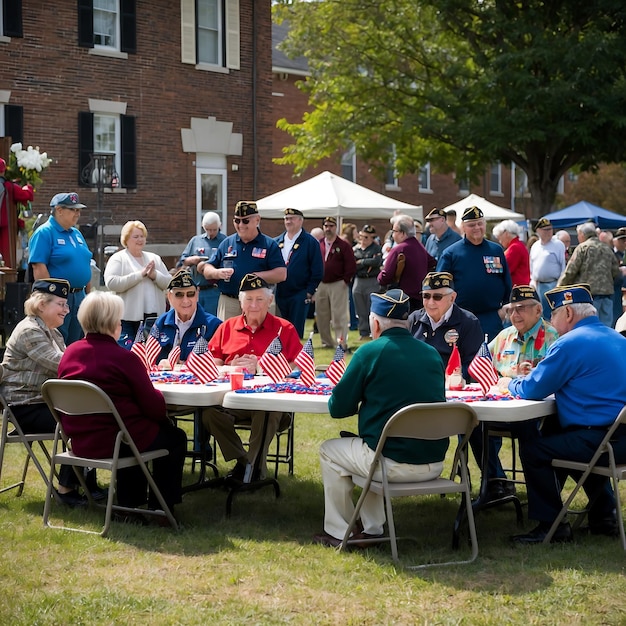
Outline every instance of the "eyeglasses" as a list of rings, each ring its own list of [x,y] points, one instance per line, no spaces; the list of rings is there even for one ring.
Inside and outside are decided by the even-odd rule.
[[[433,294],[426,292],[422,292],[422,296],[423,300],[428,300],[432,298],[434,301],[438,302],[442,300],[445,296],[450,294],[443,294],[437,293]]]
[[[529,309],[535,307],[536,305],[532,303],[528,303],[530,304],[524,304],[510,305],[509,309],[510,313],[514,312],[515,311],[519,313],[523,313]]]
[[[67,302],[66,302],[57,301],[53,303],[57,305],[60,307],[65,310],[70,310],[70,308]]]
[[[239,218],[235,217],[233,221],[234,221],[235,224],[239,224],[242,223],[246,225],[249,224],[250,220],[250,218]]]
[[[61,206],[60,208],[71,211],[76,213],[81,212],[81,208],[79,207],[73,207]]]
[[[186,298],[190,299],[194,298],[197,292],[194,290],[195,291],[179,292],[174,292],[173,294],[175,298],[180,299]]]

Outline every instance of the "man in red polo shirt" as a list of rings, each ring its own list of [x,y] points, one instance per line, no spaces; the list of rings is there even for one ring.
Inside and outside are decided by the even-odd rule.
[[[278,335],[282,344],[282,353],[291,364],[302,348],[298,334],[291,323],[268,312],[273,299],[273,294],[266,281],[253,274],[246,274],[241,283],[239,293],[242,315],[228,319],[219,326],[209,343],[209,348],[218,365],[240,366],[252,374],[257,371],[258,360]],[[259,475],[251,478],[263,478],[266,474],[266,457],[269,446],[277,431],[281,431],[289,426],[291,414],[281,412],[269,412],[265,442],[262,442],[265,411],[257,411],[209,407],[203,411],[203,421],[206,427],[214,436],[226,461],[237,459],[237,464],[227,477],[243,481],[247,464],[254,465],[263,444],[262,456],[259,463]],[[250,445],[246,452],[234,424],[251,424]]]

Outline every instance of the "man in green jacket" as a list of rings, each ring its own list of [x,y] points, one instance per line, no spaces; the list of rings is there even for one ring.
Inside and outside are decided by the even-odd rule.
[[[445,401],[444,366],[441,358],[434,348],[413,338],[408,329],[409,297],[398,288],[382,294],[372,294],[370,320],[373,341],[360,347],[353,356],[343,376],[333,390],[329,403],[330,416],[342,419],[358,412],[358,437],[345,437],[325,441],[319,450],[325,498],[324,532],[313,536],[314,543],[335,547],[341,543],[354,510],[351,495],[354,486],[352,475],[367,476],[382,431],[389,418],[398,410],[414,403]],[[390,483],[433,479],[440,475],[449,440],[445,439],[433,441],[394,438],[387,442],[384,450]],[[353,535],[353,539],[369,539],[381,536],[386,519],[382,497],[370,492],[361,510],[362,532]]]

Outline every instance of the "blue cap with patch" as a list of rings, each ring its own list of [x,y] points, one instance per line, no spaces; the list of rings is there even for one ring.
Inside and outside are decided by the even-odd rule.
[[[545,295],[549,305],[552,310],[567,305],[584,303],[593,304],[593,300],[589,284],[574,284],[576,285],[563,286],[547,291]]]
[[[54,208],[55,207],[60,206],[72,208],[86,208],[86,205],[80,203],[78,194],[75,192],[64,192],[56,194],[51,200],[50,203],[50,207]]]
[[[392,289],[384,293],[375,293],[371,294],[371,312],[382,317],[393,319],[406,320],[409,314],[409,296],[404,293],[401,289]]]

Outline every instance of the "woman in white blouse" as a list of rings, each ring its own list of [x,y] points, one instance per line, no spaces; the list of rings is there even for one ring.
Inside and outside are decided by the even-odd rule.
[[[142,321],[149,317],[158,316],[165,312],[165,296],[164,291],[172,278],[161,258],[156,254],[143,251],[147,238],[147,230],[143,222],[134,220],[127,222],[121,230],[120,242],[125,249],[117,252],[109,260],[105,269],[104,278],[106,286],[124,300],[124,315],[122,321],[122,332],[118,343],[129,350]]]

